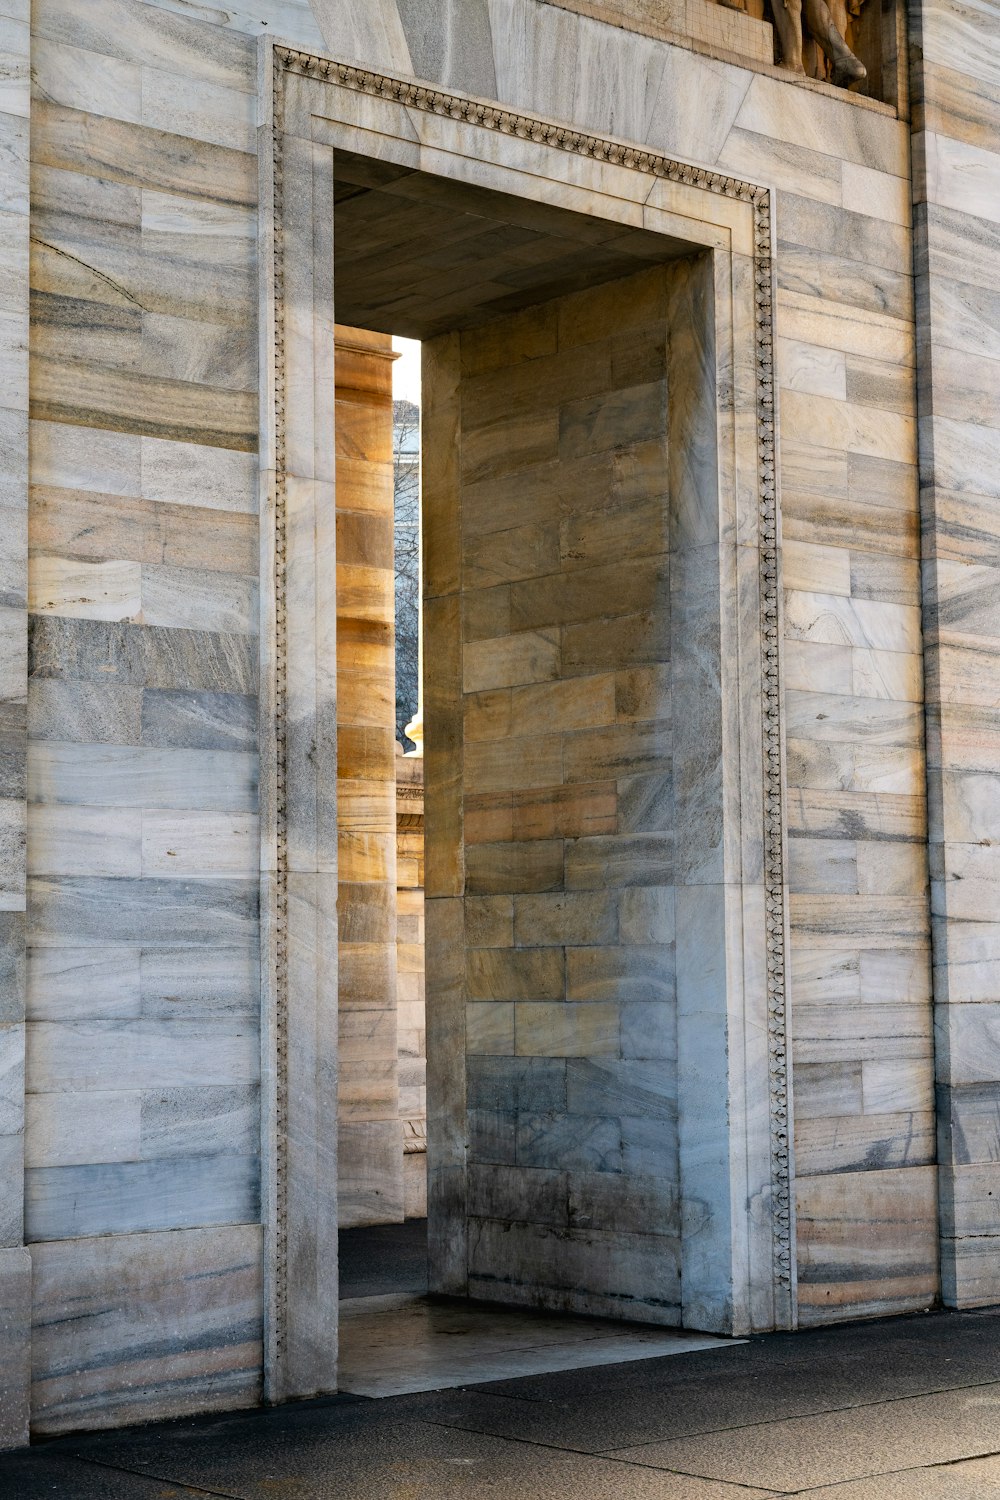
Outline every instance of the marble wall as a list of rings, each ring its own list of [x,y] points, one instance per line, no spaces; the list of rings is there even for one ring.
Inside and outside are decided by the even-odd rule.
[[[924,1306],[937,1294],[937,1224],[933,1094],[933,1040],[927,874],[914,308],[908,127],[890,107],[816,84],[745,72],[534,0],[489,0],[477,32],[459,5],[428,9],[384,0],[378,6],[345,5],[324,16],[329,45],[343,55],[378,55],[383,66],[423,72],[443,83],[599,131],[627,137],[775,188],[780,473],[784,522],[785,658],[793,1047],[796,1108],[799,1316],[805,1322]]]
[[[41,0],[32,9],[31,489],[29,510],[28,1015],[25,1152],[25,1228],[34,1266],[33,1423],[43,1431],[256,1400],[260,1386],[259,958],[258,954],[256,316],[255,45],[252,36],[189,19],[174,9],[109,0],[83,5]],[[68,1362],[66,1307],[82,1296],[94,1310],[94,1336]],[[233,1288],[208,1315],[202,1270],[211,1264]],[[157,1319],[160,1376],[144,1365]],[[151,1393],[144,1408],[132,1392],[140,1368]]]
[[[0,1331],[9,1357],[0,1376],[0,1447],[24,1441],[29,1427],[27,1378],[30,1332],[30,1265],[23,1244],[25,981],[27,594],[29,252],[30,0],[0,0],[0,305],[0,615],[3,647],[0,677],[0,1031]]]
[[[800,1319],[812,1321],[925,1306],[938,1290],[937,1150],[942,1161],[943,1296],[958,1303],[996,1300],[996,928],[993,899],[995,601],[997,181],[997,7],[914,4],[913,227],[909,125],[887,106],[727,62],[536,0],[238,0],[221,8],[158,0],[0,0],[0,352],[0,488],[3,588],[0,988],[0,1316],[12,1357],[4,1364],[0,1437],[16,1442],[26,1431],[28,1236],[36,1283],[34,1390],[40,1431],[90,1424],[106,1391],[108,1420],[132,1418],[123,1390],[152,1275],[184,1370],[145,1414],[255,1399],[261,1357],[238,1268],[228,1312],[206,1319],[188,1269],[195,1251],[223,1269],[251,1264],[257,1216],[256,538],[256,38],[261,35],[433,81],[771,186],[774,192],[785,626],[785,683]],[[115,1333],[88,1351],[78,1384],[62,1385],[52,1306],[74,1289],[108,1311]],[[935,1145],[928,837],[932,856],[939,1130]],[[31,208],[31,495],[26,360],[29,196]],[[136,1276],[125,1305],[103,1266]],[[926,646],[929,772],[925,781],[922,654]],[[221,1388],[208,1366],[239,1371]],[[32,617],[29,690],[26,606]]]
[[[938,1129],[943,1297],[953,1305],[968,1306],[1000,1300],[1000,1194],[996,1187],[1000,1014],[1000,845],[1000,749],[997,682],[1000,669],[1000,525],[1000,11],[994,3],[965,6],[924,0],[913,7],[913,178],[918,347],[919,432],[927,701],[929,818],[937,1032]]]
[[[673,922],[673,834],[667,425],[667,271],[659,267],[424,346],[424,441],[426,863],[431,1267],[442,1288],[490,1298],[672,1322],[680,1320],[680,1242]],[[444,1116],[464,1082],[464,1108]],[[464,1172],[464,1192],[456,1197],[455,1166]]]

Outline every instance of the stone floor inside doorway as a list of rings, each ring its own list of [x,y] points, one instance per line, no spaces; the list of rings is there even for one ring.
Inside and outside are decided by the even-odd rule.
[[[179,1420],[121,1432],[63,1439],[0,1458],[0,1495],[5,1500],[333,1500],[772,1500],[778,1496],[809,1496],[811,1500],[1000,1500],[1000,1309],[968,1313],[945,1312],[782,1335],[759,1336],[728,1347],[486,1382],[452,1389],[376,1399],[345,1395],[263,1411]]]
[[[724,1346],[735,1342],[665,1328],[428,1297],[425,1220],[411,1220],[406,1223],[341,1231],[340,1240],[341,1294],[339,1364],[343,1392],[379,1398],[579,1368],[662,1357]]]

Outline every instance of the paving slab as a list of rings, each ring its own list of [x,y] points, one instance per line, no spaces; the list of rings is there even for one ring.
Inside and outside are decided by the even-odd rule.
[[[915,1470],[911,1469],[870,1479],[808,1491],[809,1500],[1000,1500],[1000,1456]]]
[[[614,1450],[612,1456],[663,1469],[793,1493],[804,1489],[992,1453],[1000,1451],[1000,1384],[955,1391],[721,1431],[705,1435]]]
[[[436,1426],[429,1422],[359,1422],[351,1428],[330,1421],[330,1413],[317,1412],[308,1420],[232,1425],[196,1448],[180,1434],[173,1444],[161,1433],[101,1442],[102,1461],[142,1473],[166,1474],[198,1490],[251,1500],[274,1500],[286,1493],[298,1500],[454,1500],[488,1495],[489,1500],[552,1500],[570,1496],[588,1500],[762,1500],[774,1492],[682,1475],[668,1475],[612,1459],[573,1453]]]
[[[120,1471],[98,1463],[84,1462],[42,1449],[0,1457],[0,1494],[7,1500],[218,1500],[218,1493],[173,1483],[164,1479]]]
[[[427,1235],[427,1219],[413,1219],[400,1224],[379,1225],[340,1230],[338,1238],[339,1287],[341,1300],[392,1294],[426,1292],[428,1284]]]
[[[34,1450],[0,1457],[1,1500],[258,1500],[513,1500],[771,1500],[779,1494],[835,1500],[1000,1500],[1000,1316],[988,1312],[952,1313],[752,1339],[741,1345],[379,1399],[343,1395],[271,1409],[189,1419],[39,1444]]]
[[[444,1301],[423,1296],[391,1295],[342,1302],[339,1329],[339,1371],[342,1390],[371,1397],[383,1397],[462,1386],[474,1381],[661,1358],[720,1348],[731,1349],[739,1342],[640,1324],[498,1307],[456,1299]]]

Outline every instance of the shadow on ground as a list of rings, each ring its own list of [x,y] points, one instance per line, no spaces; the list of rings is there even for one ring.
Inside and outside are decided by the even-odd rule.
[[[834,1500],[1000,1500],[1000,1312],[992,1312],[944,1313],[756,1339],[724,1348],[378,1400],[342,1397],[220,1418],[199,1418],[48,1444],[0,1458],[0,1494],[7,1500],[216,1500],[520,1500],[753,1500],[776,1495],[809,1495]]]

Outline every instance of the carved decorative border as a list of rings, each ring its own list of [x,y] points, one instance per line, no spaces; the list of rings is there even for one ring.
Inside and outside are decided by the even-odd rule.
[[[787,1024],[784,781],[781,698],[781,625],[778,498],[776,477],[771,196],[768,189],[724,174],[677,161],[637,145],[600,137],[492,104],[278,45],[274,46],[275,364],[277,466],[275,576],[277,635],[277,813],[278,817],[277,922],[278,1144],[277,1153],[276,1310],[278,1351],[282,1351],[287,1300],[285,1127],[287,1111],[286,1047],[287,995],[284,926],[287,891],[285,784],[285,636],[284,355],[281,215],[282,75],[285,71],[590,158],[749,203],[753,207],[758,441],[759,563],[762,658],[763,825],[766,949],[773,1286],[788,1304],[784,1319],[775,1309],[779,1325],[790,1319],[793,1282],[790,1123]]]
[[[287,1236],[288,1220],[288,971],[287,926],[288,877],[287,804],[287,605],[286,568],[287,496],[285,407],[286,403],[283,153],[284,112],[281,79],[286,63],[280,49],[273,49],[273,185],[274,391],[275,413],[274,452],[275,479],[274,502],[274,590],[275,594],[274,695],[275,750],[274,805],[276,821],[276,859],[274,877],[274,972],[275,1104],[273,1257],[274,1277],[270,1342],[276,1369],[275,1387],[280,1390],[286,1355],[288,1280]]]

